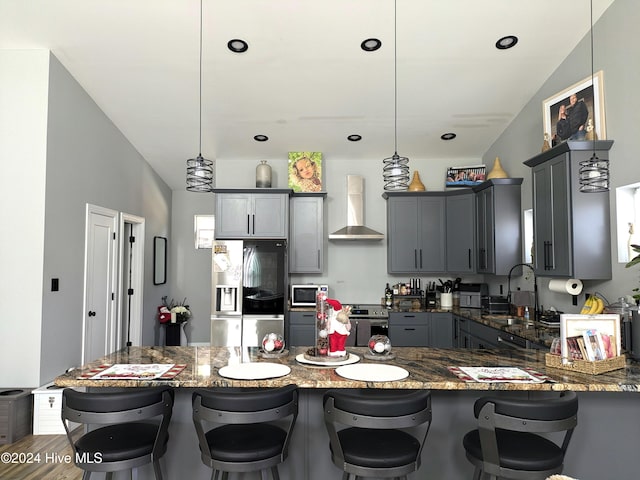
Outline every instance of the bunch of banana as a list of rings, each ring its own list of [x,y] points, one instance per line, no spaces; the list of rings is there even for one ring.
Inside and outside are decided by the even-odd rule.
[[[600,314],[604,311],[604,301],[600,298],[595,295],[590,295],[586,300],[580,312],[582,314],[587,314],[591,315]]]

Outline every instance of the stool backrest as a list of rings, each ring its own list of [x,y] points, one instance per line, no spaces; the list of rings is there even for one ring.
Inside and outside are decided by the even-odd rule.
[[[492,397],[482,397],[475,402],[474,412],[478,420],[478,426],[484,462],[495,465],[499,465],[499,454],[495,431],[497,429],[534,433],[565,432],[561,447],[563,454],[567,450],[573,431],[577,424],[578,400],[576,393],[572,391],[566,391],[556,398],[540,399],[523,399]]]
[[[298,389],[296,385],[288,385],[280,388],[224,388],[198,389],[192,394],[193,420],[203,454],[209,451],[207,446],[205,422],[223,425],[228,424],[251,424],[277,421],[289,417],[286,426],[286,439],[283,451],[283,457],[286,457],[290,438],[298,413]]]
[[[174,391],[169,387],[159,387],[156,388],[133,389],[129,391],[117,392],[93,392],[85,393],[70,389],[64,389],[62,396],[62,419],[85,424],[113,424],[144,420],[163,415],[163,423],[168,424],[171,417],[174,398]]]
[[[431,401],[431,392],[427,390],[414,390],[354,389],[356,390],[329,390],[323,395],[324,415],[325,425],[329,436],[331,447],[335,457],[344,462],[344,454],[338,433],[343,428],[392,429],[405,430],[417,439],[420,444],[417,458],[419,463],[422,451],[431,423],[432,416]]]

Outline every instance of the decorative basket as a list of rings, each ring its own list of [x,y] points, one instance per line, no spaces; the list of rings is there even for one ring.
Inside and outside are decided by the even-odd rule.
[[[545,356],[545,362],[546,366],[554,368],[595,375],[624,368],[626,364],[626,357],[623,355],[603,360],[595,361],[575,360],[563,365],[561,356],[548,353]]]

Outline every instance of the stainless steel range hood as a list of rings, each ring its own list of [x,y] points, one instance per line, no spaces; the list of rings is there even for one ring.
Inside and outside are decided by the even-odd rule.
[[[356,175],[347,175],[347,226],[329,235],[329,240],[380,240],[384,238],[384,234],[381,233],[364,226],[364,201],[363,197],[364,189],[364,180],[362,176]]]

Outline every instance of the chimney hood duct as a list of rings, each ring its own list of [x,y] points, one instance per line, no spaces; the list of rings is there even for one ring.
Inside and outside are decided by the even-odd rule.
[[[329,235],[329,240],[380,240],[384,238],[384,234],[381,233],[364,226],[363,222],[364,216],[364,202],[363,198],[364,188],[364,180],[362,176],[356,175],[347,175],[347,226]]]

